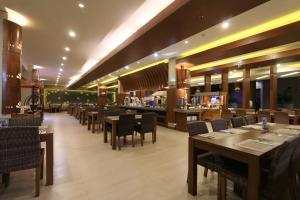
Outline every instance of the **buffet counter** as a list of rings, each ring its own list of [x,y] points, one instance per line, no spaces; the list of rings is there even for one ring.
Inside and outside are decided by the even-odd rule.
[[[200,119],[200,114],[202,111],[202,109],[175,109],[173,110],[175,113],[175,120],[176,126],[174,127],[178,130],[183,131],[187,131],[187,127],[186,127],[188,122],[191,121],[195,121]]]
[[[137,106],[120,106],[118,107],[123,108],[127,110],[136,110],[140,115],[140,113],[149,112],[155,112],[157,115],[157,124],[163,126],[167,126],[167,111],[166,107],[155,107]]]

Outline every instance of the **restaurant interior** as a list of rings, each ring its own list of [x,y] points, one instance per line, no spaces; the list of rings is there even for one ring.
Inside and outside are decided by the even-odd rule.
[[[25,200],[29,199],[54,200],[92,200],[96,199],[111,200],[121,199],[136,200],[196,200],[200,199],[237,200],[300,200],[300,0],[294,0],[132,0],[80,0],[70,1],[48,0],[0,0],[0,70],[2,74],[0,92],[0,200]]]

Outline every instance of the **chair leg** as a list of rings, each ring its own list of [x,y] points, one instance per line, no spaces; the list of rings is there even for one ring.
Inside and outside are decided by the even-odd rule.
[[[10,173],[6,173],[2,174],[2,182],[6,188],[7,186],[8,188],[10,181]]]
[[[118,138],[118,150],[121,150],[120,137],[119,135]]]
[[[36,171],[35,174],[36,172],[35,177],[35,197],[38,197],[40,194],[40,166],[36,168]]]
[[[141,146],[143,146],[144,140],[144,135],[145,134],[141,133]]]
[[[134,134],[132,134],[132,147],[136,147],[135,146]]]
[[[208,174],[208,168],[205,168],[204,171],[204,177],[207,178]]]
[[[40,172],[40,179],[43,179],[44,169],[44,154],[43,154],[41,159],[41,163],[40,168],[41,169]]]
[[[126,140],[126,136],[124,136],[124,139],[123,142],[125,146],[127,142]]]

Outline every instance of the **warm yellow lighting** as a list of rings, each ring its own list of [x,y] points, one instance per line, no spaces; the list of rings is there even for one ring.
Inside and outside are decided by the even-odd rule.
[[[239,82],[243,80],[243,78],[239,78],[241,79],[238,79],[235,81]]]
[[[295,75],[300,73],[300,72],[294,72],[286,74],[279,76],[281,77],[285,77]]]
[[[265,75],[263,76],[257,77],[256,80],[258,80],[263,79],[269,77],[269,75]]]
[[[25,26],[28,25],[29,22],[28,19],[19,13],[13,10],[6,7],[5,8],[5,9],[8,15],[8,20],[13,22],[21,26]]]
[[[237,56],[224,59],[207,63],[206,63],[189,68],[190,71],[200,70],[201,69],[205,69],[217,66],[228,64],[233,64],[238,62],[241,60],[245,60],[259,57],[273,54],[283,52],[285,51],[294,49],[299,48],[299,42],[295,42],[297,43],[293,43],[276,47],[259,51],[254,52]]]
[[[75,38],[76,37],[76,33],[73,31],[69,31],[69,33],[68,33],[70,37]]]
[[[95,84],[94,84],[87,87],[89,89],[93,88],[99,85],[97,84],[99,83]]]
[[[44,67],[36,65],[33,65],[33,69],[43,69]]]
[[[111,78],[101,82],[101,84],[103,84],[111,82],[118,79],[117,77],[112,77],[114,78]]]
[[[143,66],[139,68],[126,73],[121,75],[121,77],[134,73],[135,73],[142,70],[153,67],[154,66],[158,65],[162,63],[168,63],[168,61],[170,60],[167,59],[163,60],[156,62]]]
[[[197,48],[182,54],[178,57],[181,58],[186,57],[195,54],[220,46],[236,41],[255,35],[271,30],[290,24],[295,22],[300,21],[300,10],[297,11],[289,14],[275,19],[270,21],[251,28],[245,30],[228,36],[212,42],[201,46]]]
[[[114,85],[106,87],[106,89],[118,88],[118,85]]]
[[[62,57],[63,60],[67,60],[67,57],[63,56],[65,57]]]
[[[70,50],[70,48],[69,47],[65,47],[65,51],[69,52]]]
[[[80,3],[79,2],[78,7],[83,8],[86,6],[82,3]]]

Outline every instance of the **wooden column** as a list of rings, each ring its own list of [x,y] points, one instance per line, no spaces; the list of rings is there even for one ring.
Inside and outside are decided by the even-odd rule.
[[[250,68],[245,67],[243,70],[243,82],[242,86],[243,88],[243,92],[242,90],[243,94],[242,99],[243,99],[242,103],[242,107],[245,109],[248,109],[249,108],[250,92]]]
[[[226,93],[225,94],[224,98],[223,96],[224,100],[223,98],[224,103],[223,107],[226,108],[228,108],[228,71],[224,71],[221,76],[222,82],[221,84],[222,92]]]
[[[274,111],[277,107],[277,67],[276,65],[272,65],[271,67],[270,65],[270,109],[274,109]]]
[[[205,88],[205,92],[211,92],[211,74],[205,74],[204,76]]]
[[[98,87],[98,106],[103,107],[106,105],[107,101],[106,91],[106,87],[102,85],[99,84]]]

